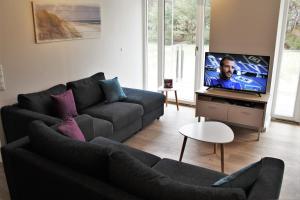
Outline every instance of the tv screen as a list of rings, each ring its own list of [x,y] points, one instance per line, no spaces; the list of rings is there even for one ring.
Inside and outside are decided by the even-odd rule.
[[[260,93],[265,94],[267,89],[270,56],[248,55],[225,53],[221,53],[207,52],[205,55],[205,74],[204,76],[205,86],[213,88],[221,88],[225,89],[243,91]]]

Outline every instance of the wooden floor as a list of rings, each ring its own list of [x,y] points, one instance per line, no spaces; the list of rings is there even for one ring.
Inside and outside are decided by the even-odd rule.
[[[257,134],[249,130],[233,127],[235,134],[235,138],[234,142],[225,146],[225,173],[231,173],[249,164],[258,160],[263,157],[269,156],[279,158],[285,161],[286,167],[280,200],[300,200],[300,126],[276,122],[272,122],[267,132],[262,134],[259,142],[256,141]],[[180,150],[183,141],[183,137],[177,131],[180,127],[188,123],[195,122],[194,113],[194,109],[187,107],[181,107],[177,113],[175,105],[169,105],[165,111],[165,115],[158,121],[156,121],[151,125],[127,141],[126,143],[131,146],[166,158],[179,159]],[[215,170],[220,170],[220,154],[213,155],[213,145],[191,140],[188,140],[183,158],[183,162],[189,163]],[[0,200],[9,200],[7,188],[2,166],[0,163]]]

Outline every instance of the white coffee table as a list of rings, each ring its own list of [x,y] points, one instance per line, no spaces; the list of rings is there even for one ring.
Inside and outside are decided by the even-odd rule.
[[[214,144],[214,153],[216,153],[217,144],[220,144],[221,156],[221,171],[224,172],[224,144],[232,142],[234,138],[234,134],[231,128],[225,124],[220,122],[200,122],[198,123],[194,123],[186,125],[179,129],[179,133],[181,133],[184,137],[183,143],[179,160],[181,163],[184,152],[186,144],[188,138],[194,139],[200,141]]]

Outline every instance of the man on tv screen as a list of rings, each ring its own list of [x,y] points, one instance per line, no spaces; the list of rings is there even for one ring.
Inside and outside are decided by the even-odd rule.
[[[240,90],[242,89],[240,83],[233,79],[232,77],[234,72],[234,68],[235,62],[233,58],[229,56],[224,56],[220,62],[220,70],[219,77],[217,78],[213,78],[209,80],[210,82],[209,86],[210,85],[212,87],[216,87],[232,89]]]

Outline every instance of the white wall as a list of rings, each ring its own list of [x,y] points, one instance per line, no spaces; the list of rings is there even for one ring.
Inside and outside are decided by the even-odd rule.
[[[271,118],[271,108],[277,64],[281,23],[282,18],[283,4],[281,0],[212,0],[210,40],[210,51],[221,52],[239,53],[271,56],[271,60],[268,85],[268,92],[270,95],[270,99],[267,111],[266,122],[268,124]]]
[[[241,53],[250,54],[271,56],[272,62],[270,66],[271,70],[270,74],[272,74],[273,62],[276,44],[278,22],[280,11],[280,0],[228,0],[224,1],[216,0],[212,0],[210,42],[210,51],[222,52]],[[270,86],[267,90],[270,91]]]
[[[56,84],[85,77],[101,71],[105,72],[106,76],[110,78],[115,76],[119,77],[122,85],[131,87],[142,88],[143,84],[143,57],[142,0],[102,0],[102,30],[101,37],[97,39],[76,40],[43,44],[35,44],[34,39],[34,32],[32,12],[30,0],[0,0],[0,34],[0,60],[4,67],[4,71],[7,90],[3,92],[0,91],[0,107],[4,105],[11,104],[16,101],[17,94],[37,91],[48,88]]]
[[[17,93],[25,93],[44,89],[58,83],[64,83],[67,81],[84,77],[100,71],[105,72],[108,77],[119,76],[123,85],[142,88],[143,61],[142,36],[142,0],[102,0],[103,4],[102,13],[102,33],[100,39],[91,39],[39,44],[34,44],[34,32],[32,14],[30,0],[1,0],[0,5],[1,10],[0,14],[3,25],[1,26],[2,36],[2,62],[5,72],[7,90],[0,93],[0,106],[15,102]]]

